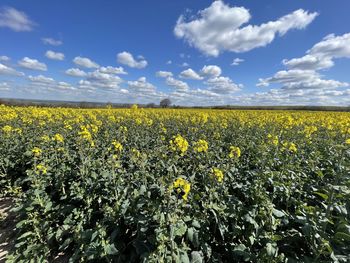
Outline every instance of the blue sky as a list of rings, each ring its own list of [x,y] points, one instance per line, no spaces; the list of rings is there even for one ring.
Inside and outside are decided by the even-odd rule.
[[[175,104],[186,105],[350,105],[350,19],[348,13],[350,6],[349,0],[325,1],[300,1],[296,0],[274,1],[166,1],[162,0],[136,1],[35,1],[1,0],[0,8],[0,97],[39,99],[127,102],[132,103],[157,103],[164,98],[170,98]]]

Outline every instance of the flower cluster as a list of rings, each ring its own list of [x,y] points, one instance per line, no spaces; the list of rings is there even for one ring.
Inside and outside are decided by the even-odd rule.
[[[187,200],[188,196],[189,193],[191,188],[191,184],[186,180],[182,178],[177,178],[173,183],[172,187],[178,195],[180,195],[183,200]]]
[[[183,154],[187,151],[188,147],[189,144],[187,140],[180,135],[176,135],[178,136],[174,136],[172,140],[170,142],[170,146],[171,150],[176,151],[180,151],[181,155],[185,155]]]
[[[194,151],[197,152],[207,152],[208,150],[208,142],[204,140],[201,139],[199,140],[198,141],[194,143]]]
[[[241,151],[239,147],[235,146],[230,146],[230,150],[229,157],[232,158],[239,158],[241,155]]]
[[[224,177],[223,173],[220,169],[216,168],[212,168],[211,172],[218,182],[222,182]]]

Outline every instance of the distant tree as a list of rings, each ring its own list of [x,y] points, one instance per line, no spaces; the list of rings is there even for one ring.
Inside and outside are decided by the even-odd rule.
[[[171,100],[167,98],[160,101],[160,107],[165,108],[169,107],[171,104]]]
[[[156,104],[154,103],[149,103],[145,106],[148,108],[155,108],[156,106]]]

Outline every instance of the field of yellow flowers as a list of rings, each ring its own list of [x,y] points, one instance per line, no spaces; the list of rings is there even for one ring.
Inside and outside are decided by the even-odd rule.
[[[87,109],[16,107],[0,106],[0,192],[2,196],[12,196],[17,199],[16,212],[18,218],[15,249],[9,255],[8,262],[51,262],[55,256],[64,254],[73,262],[302,262],[350,262],[350,113],[329,112],[201,110],[193,109]]]

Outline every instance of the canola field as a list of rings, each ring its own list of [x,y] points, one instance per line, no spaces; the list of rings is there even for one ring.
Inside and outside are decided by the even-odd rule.
[[[8,256],[8,262],[53,262],[58,255],[72,262],[283,262],[350,262],[350,113],[327,112],[218,110],[190,109],[140,109],[135,106],[130,109],[87,109],[12,107],[0,106],[0,194],[15,198],[17,219],[15,248]]]

